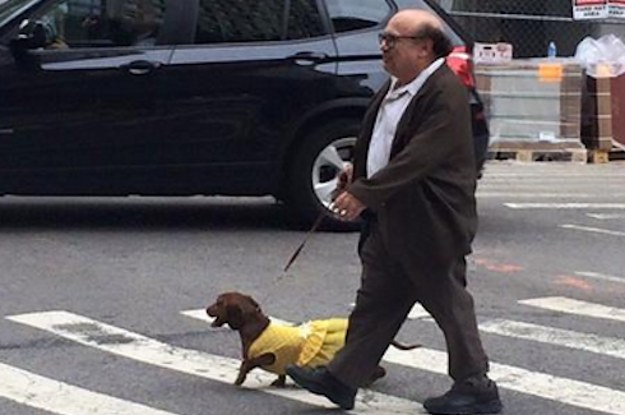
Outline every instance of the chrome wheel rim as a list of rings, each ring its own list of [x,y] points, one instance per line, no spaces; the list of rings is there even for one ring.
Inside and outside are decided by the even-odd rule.
[[[354,145],[356,141],[356,137],[343,137],[333,141],[320,152],[314,162],[312,172],[312,182],[313,190],[318,200],[327,208],[330,204],[332,191],[336,188],[340,172],[349,164],[352,158]]]

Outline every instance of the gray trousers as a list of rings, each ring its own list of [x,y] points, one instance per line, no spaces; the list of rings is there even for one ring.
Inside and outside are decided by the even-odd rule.
[[[463,256],[451,265],[447,275],[426,275],[423,270],[406,270],[388,254],[374,221],[370,226],[367,237],[362,243],[359,250],[362,266],[361,286],[357,292],[356,305],[349,317],[349,325],[345,345],[328,366],[328,370],[342,382],[353,387],[365,385],[415,303],[420,302],[433,317],[444,333],[448,355],[448,373],[456,382],[475,375],[485,374],[488,370],[488,360],[482,346],[477,327],[473,299],[466,289],[466,263]]]

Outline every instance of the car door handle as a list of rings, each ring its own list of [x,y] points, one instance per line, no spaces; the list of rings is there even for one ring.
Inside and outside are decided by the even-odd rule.
[[[133,75],[146,75],[154,71],[160,67],[162,63],[152,61],[142,60],[137,60],[120,66],[120,69],[125,71]]]
[[[302,63],[306,62],[310,64],[320,61],[326,60],[330,57],[326,54],[322,52],[303,51],[305,52],[299,52],[293,55],[289,56],[289,59],[293,59],[298,63]]]

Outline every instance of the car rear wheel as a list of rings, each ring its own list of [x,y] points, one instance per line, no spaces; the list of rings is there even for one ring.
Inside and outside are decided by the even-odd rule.
[[[288,179],[289,189],[288,203],[303,224],[309,226],[321,215],[323,215],[322,228],[329,230],[354,230],[360,227],[358,223],[344,221],[334,215],[329,209],[333,191],[337,186],[339,175],[346,165],[351,162],[354,146],[359,130],[359,122],[355,120],[344,119],[333,122],[314,131],[308,135],[293,157]]]

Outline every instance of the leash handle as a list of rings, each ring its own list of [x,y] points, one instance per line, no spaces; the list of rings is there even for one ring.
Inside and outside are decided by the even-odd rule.
[[[316,231],[322,222],[325,216],[325,212],[321,212],[304,238],[298,247],[294,252],[282,271],[287,272],[290,267],[294,262],[301,252],[308,240],[312,233]]]

